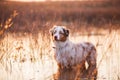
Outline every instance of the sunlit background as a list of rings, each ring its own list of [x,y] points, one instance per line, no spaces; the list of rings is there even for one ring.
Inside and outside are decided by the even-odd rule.
[[[10,1],[14,1],[27,2],[38,2],[51,1],[102,1],[100,0],[7,0]]]
[[[42,2],[47,0],[7,0],[10,1],[15,1],[26,2]]]
[[[4,1],[0,1],[0,80],[80,80],[80,76],[79,70],[74,71],[68,71],[62,72],[58,71],[57,63],[54,59],[54,51],[53,53],[52,48],[51,41],[49,31],[53,25],[63,25],[70,29],[70,40],[71,40],[76,43],[79,42],[83,42],[85,41],[93,43],[96,47],[98,56],[97,59],[97,67],[98,71],[97,80],[120,80],[120,9],[120,1],[118,0],[80,0],[72,1],[74,0],[68,1],[64,0],[64,2],[61,2],[61,0],[57,0],[54,3],[55,0],[10,0],[6,1],[2,0]],[[18,1],[23,1],[21,2]],[[38,1],[43,1],[41,2]]]

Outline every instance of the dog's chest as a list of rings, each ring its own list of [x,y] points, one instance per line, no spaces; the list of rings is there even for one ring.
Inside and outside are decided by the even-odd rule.
[[[83,50],[79,45],[79,47],[75,45],[72,46],[70,48],[70,46],[60,49],[58,49],[54,52],[56,52],[55,56],[56,54],[56,59],[61,62],[62,61],[66,60],[68,62],[74,62],[79,61],[77,59],[78,57],[80,62],[83,56]]]
[[[59,49],[54,52],[56,52],[56,56],[61,58],[62,59],[63,58],[67,58],[72,57],[72,53],[74,53],[74,50],[71,51],[67,48],[62,48],[64,49]]]
[[[68,47],[64,47],[66,48],[59,49],[55,51],[55,57],[58,62],[62,63],[62,62],[66,64],[67,63],[72,63],[73,61],[74,59],[75,61],[76,52],[75,54],[76,49],[73,47],[74,48]]]

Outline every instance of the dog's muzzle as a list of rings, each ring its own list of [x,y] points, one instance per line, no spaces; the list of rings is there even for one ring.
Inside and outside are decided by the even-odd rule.
[[[60,41],[59,40],[57,36],[54,36],[54,40],[56,41]]]

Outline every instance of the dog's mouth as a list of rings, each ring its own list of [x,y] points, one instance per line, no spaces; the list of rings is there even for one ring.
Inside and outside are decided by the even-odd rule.
[[[57,41],[62,41],[62,40],[55,38],[52,40]]]

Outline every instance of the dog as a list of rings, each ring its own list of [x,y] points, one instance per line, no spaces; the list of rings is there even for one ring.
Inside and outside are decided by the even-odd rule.
[[[74,42],[70,41],[69,36],[69,30],[67,29],[63,26],[54,26],[52,27],[54,28],[50,29],[50,34],[52,35],[52,39],[54,46],[53,45],[54,52],[54,56],[59,68],[62,69],[68,69],[74,67],[72,66],[82,65],[83,68],[82,69],[86,70],[85,62],[89,63],[88,64],[88,66],[87,70],[91,70],[92,71],[87,73],[91,74],[89,75],[93,74],[93,70],[96,69],[96,59],[97,55],[95,46],[91,43],[87,42],[79,43],[72,43]],[[95,71],[96,73],[96,70]]]

